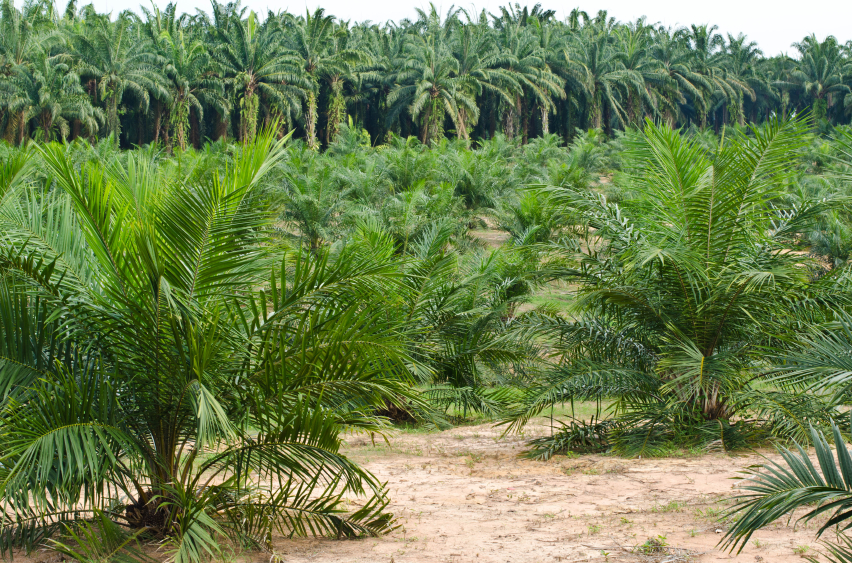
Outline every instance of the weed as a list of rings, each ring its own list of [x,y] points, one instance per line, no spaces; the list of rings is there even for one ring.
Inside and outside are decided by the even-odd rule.
[[[655,504],[651,511],[651,512],[655,513],[659,513],[682,512],[685,504],[673,500],[663,505],[659,505]]]
[[[593,535],[597,534],[601,531],[601,527],[599,525],[591,524],[588,527],[588,529],[589,535]]]
[[[793,550],[794,554],[804,557],[809,551],[810,547],[806,545],[798,545],[800,546],[796,546]]]
[[[699,508],[696,509],[696,516],[712,520],[718,520],[721,514],[722,510],[718,508],[708,507],[703,510]]]
[[[650,555],[666,553],[667,551],[668,544],[666,540],[666,536],[659,535],[655,538],[650,538],[644,543],[638,546],[636,546],[635,551],[644,555]]]

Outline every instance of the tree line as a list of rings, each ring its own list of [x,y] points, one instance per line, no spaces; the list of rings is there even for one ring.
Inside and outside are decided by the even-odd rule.
[[[811,112],[814,125],[849,123],[852,112],[852,44],[830,36],[820,42],[813,34],[792,45],[794,56],[767,56],[743,34],[722,36],[713,24],[674,28],[648,22],[645,18],[623,24],[602,10],[594,16],[575,8],[563,22],[549,9],[508,5],[495,14],[452,8],[442,15],[434,5],[411,20],[383,23],[342,21],[320,9],[302,15],[269,12],[262,18],[237,2],[222,4],[213,0],[210,12],[179,13],[176,4],[122,12],[114,18],[71,0],[63,12],[50,0],[29,1],[18,11],[11,0],[3,0],[0,12],[0,131],[7,142],[113,137],[124,147],[154,143],[183,148],[221,139],[252,140],[260,126],[276,123],[281,135],[291,132],[313,148],[328,145],[349,120],[368,131],[373,144],[383,144],[390,134],[416,136],[425,144],[448,136],[466,140],[490,139],[499,133],[523,140],[555,133],[570,140],[577,129],[601,128],[607,133],[635,127],[648,117],[675,126],[713,127],[717,133],[726,124],[762,123],[769,117]]]

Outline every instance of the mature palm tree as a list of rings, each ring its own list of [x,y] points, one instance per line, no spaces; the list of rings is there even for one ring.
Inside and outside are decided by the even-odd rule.
[[[835,37],[829,35],[822,43],[812,35],[793,45],[799,52],[800,58],[791,73],[788,81],[780,82],[778,87],[799,89],[806,99],[810,100],[813,119],[817,121],[826,117],[831,105],[835,103],[843,104],[846,97],[852,95],[852,89],[848,83],[848,78],[852,71],[852,61],[842,55],[839,43]]]
[[[95,136],[104,120],[104,115],[100,108],[93,107],[90,99],[81,85],[80,77],[70,68],[70,55],[58,55],[51,57],[43,54],[26,66],[20,65],[14,69],[11,82],[14,94],[8,105],[12,109],[21,108],[24,124],[32,119],[36,120],[41,140],[47,141],[60,139],[65,140],[71,132],[70,124],[76,120],[84,125],[88,137]]]
[[[244,142],[249,142],[253,139],[257,126],[261,103],[265,104],[267,112],[278,114],[288,123],[292,115],[298,112],[301,98],[310,95],[311,83],[299,71],[297,59],[285,51],[282,44],[283,39],[279,24],[271,17],[261,24],[252,10],[244,21],[240,14],[215,3],[214,18],[211,29],[218,43],[214,48],[213,54],[221,69],[230,82],[230,88],[237,97],[240,110],[239,135]]]
[[[151,47],[161,58],[164,73],[169,83],[169,89],[172,95],[168,115],[171,129],[179,147],[184,150],[187,145],[187,129],[189,129],[189,140],[196,148],[200,147],[200,125],[204,117],[204,106],[213,108],[221,115],[225,115],[231,110],[225,95],[225,83],[215,72],[214,63],[208,48],[188,24],[186,15],[176,18],[176,4],[170,3],[163,12],[155,6],[152,13],[143,8],[146,18],[146,27]],[[155,123],[155,141],[159,139],[160,126]],[[159,113],[154,122],[160,119]]]
[[[725,41],[723,37],[715,32],[719,26],[701,25],[691,25],[689,29],[685,30],[685,36],[690,45],[693,71],[703,76],[712,85],[712,90],[705,96],[708,101],[713,97],[717,101],[716,108],[723,102],[725,113],[730,103],[738,102],[742,94],[754,94],[749,86],[733,76],[729,76],[721,64],[724,54]],[[717,128],[719,124],[718,120],[714,120]]]
[[[483,11],[477,24],[469,20],[467,25],[454,26],[455,31],[451,42],[453,55],[459,63],[460,87],[464,89],[470,97],[481,99],[485,92],[508,104],[514,103],[510,92],[519,90],[520,86],[511,72],[501,67],[508,61],[493,42],[484,11]],[[458,136],[465,140],[469,140],[469,128],[476,124],[475,115],[469,115],[467,108],[463,105],[458,107],[460,114],[457,121],[459,127]]]
[[[544,63],[547,69],[558,77],[562,81],[560,84],[561,92],[557,90],[553,92],[545,90],[545,99],[539,102],[539,106],[542,136],[547,136],[550,132],[550,114],[555,111],[556,107],[553,101],[553,97],[564,99],[567,97],[566,86],[570,89],[576,86],[571,80],[566,80],[567,75],[564,71],[564,53],[568,46],[568,36],[563,28],[552,23],[544,24],[537,19],[530,19],[530,26],[538,39],[538,44],[544,59]]]
[[[120,106],[128,102],[125,98],[132,97],[141,111],[147,112],[151,95],[163,100],[170,100],[167,81],[158,67],[159,59],[154,53],[139,48],[139,40],[134,35],[131,18],[123,13],[114,23],[98,19],[84,26],[84,31],[71,35],[71,42],[80,59],[79,74],[84,79],[95,80],[97,96],[106,104],[106,129],[118,143],[121,130],[120,117]]]
[[[662,114],[675,115],[678,104],[685,100],[692,105],[700,128],[705,128],[708,106],[707,97],[711,95],[713,87],[708,79],[700,73],[693,70],[691,64],[692,54],[686,41],[686,34],[684,30],[678,30],[673,33],[670,29],[660,28],[654,35],[649,54],[657,63],[665,74],[669,77],[671,86],[665,86],[656,90]]]
[[[445,44],[436,44],[434,38],[429,37],[413,36],[406,45],[407,58],[397,78],[397,87],[389,94],[387,102],[390,107],[387,118],[390,122],[404,110],[408,111],[415,122],[419,122],[421,142],[425,144],[443,137],[445,117],[449,117],[459,131],[464,127],[459,125],[460,108],[464,108],[466,116],[478,117],[478,108],[472,95],[463,87],[465,83],[459,76],[459,63]]]
[[[747,91],[737,91],[737,97],[729,107],[729,113],[734,116],[739,125],[745,125],[745,114],[743,104],[743,95],[748,94],[753,102],[757,101],[757,91],[764,96],[772,96],[773,92],[769,83],[758,65],[763,56],[762,52],[754,41],[748,41],[745,35],[739,34],[736,38],[729,34],[727,44],[725,49],[726,55],[723,65],[730,79],[747,86]]]
[[[283,15],[284,43],[294,60],[296,60],[310,83],[305,97],[305,121],[308,146],[313,149],[318,148],[316,131],[317,115],[317,100],[320,80],[327,81],[331,92],[329,103],[327,142],[333,140],[340,123],[345,120],[346,106],[343,94],[344,82],[353,70],[353,65],[366,59],[366,54],[362,51],[345,48],[348,31],[345,26],[336,24],[334,16],[327,16],[322,8],[317,8],[313,14],[309,12],[301,19],[288,14]]]
[[[170,111],[170,118],[176,140],[181,149],[185,149],[189,140],[196,148],[200,146],[200,123],[204,116],[204,106],[212,107],[222,116],[231,110],[225,95],[224,83],[213,72],[209,50],[202,40],[185,38],[184,31],[180,30],[174,38],[166,32],[158,38],[159,51],[166,63],[164,72],[171,84],[172,104]],[[189,128],[189,139],[186,136]]]
[[[68,524],[82,544],[55,544],[77,559],[85,549],[111,558],[142,538],[157,538],[176,562],[191,563],[217,555],[228,536],[240,546],[268,547],[273,529],[287,535],[317,534],[344,537],[382,533],[391,525],[380,482],[339,453],[341,426],[381,431],[381,421],[371,414],[388,399],[416,400],[405,381],[407,359],[391,317],[378,312],[381,298],[396,282],[387,265],[367,257],[342,254],[333,264],[326,256],[280,255],[268,236],[273,216],[257,210],[262,178],[285,154],[273,131],[266,131],[212,182],[188,183],[177,167],[161,167],[144,152],[79,171],[60,145],[38,149],[58,189],[48,195],[27,187],[18,168],[0,208],[4,252],[0,261],[0,347],[0,429],[0,497],[3,552],[17,545],[32,549]],[[372,494],[367,505],[349,513],[340,506],[344,495]]]
[[[571,48],[566,54],[568,71],[576,83],[582,85],[582,93],[589,109],[591,126],[595,128],[603,127],[610,133],[613,118],[623,126],[626,122],[627,114],[622,102],[626,100],[628,91],[643,92],[646,87],[640,73],[625,68],[625,53],[615,49],[613,44],[614,36],[606,29],[596,25],[585,27],[582,33],[572,37]]]
[[[61,41],[59,36],[55,29],[51,15],[52,9],[52,4],[47,2],[38,2],[26,3],[23,7],[23,11],[16,9],[13,0],[1,0],[0,5],[0,74],[9,72],[13,66],[20,65],[28,61],[33,56],[42,51],[47,51]]]
[[[654,58],[649,56],[653,42],[652,27],[647,25],[644,18],[640,18],[635,22],[625,25],[616,32],[618,39],[618,47],[624,54],[622,62],[625,69],[634,73],[640,77],[644,88],[636,90],[634,84],[628,85],[626,99],[624,103],[627,123],[638,126],[641,119],[647,114],[653,115],[658,112],[651,95],[651,90],[675,89],[677,85]]]
[[[509,139],[516,135],[516,125],[520,125],[521,133],[524,141],[528,139],[529,117],[530,112],[537,104],[551,111],[553,107],[552,98],[565,96],[562,79],[553,73],[545,61],[546,57],[535,31],[529,27],[508,21],[500,23],[497,40],[504,61],[503,66],[520,87],[512,89],[513,102],[505,105],[503,131]]]
[[[27,121],[26,114],[28,105],[20,103],[23,99],[18,88],[8,82],[16,68],[18,74],[27,70],[22,67],[60,43],[51,17],[52,5],[44,2],[27,3],[21,11],[16,9],[12,0],[3,0],[0,4],[0,94],[4,101],[0,102],[0,126],[8,112],[8,119],[4,136],[7,141],[22,142]]]

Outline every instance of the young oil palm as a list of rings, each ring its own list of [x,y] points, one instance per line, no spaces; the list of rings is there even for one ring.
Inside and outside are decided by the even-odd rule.
[[[583,188],[549,188],[547,192],[579,226],[580,241],[565,246],[575,265],[564,277],[580,285],[574,307],[575,321],[560,321],[550,328],[560,336],[558,363],[551,376],[533,390],[513,423],[519,424],[555,401],[611,398],[614,447],[632,455],[650,453],[679,429],[722,438],[725,447],[736,447],[731,418],[750,411],[766,423],[764,431],[784,435],[787,427],[773,422],[780,419],[821,421],[832,416],[832,408],[815,397],[810,409],[793,409],[801,396],[764,393],[754,386],[765,363],[768,325],[780,332],[804,318],[819,318],[830,313],[830,304],[845,304],[843,288],[828,278],[812,281],[806,259],[785,251],[792,236],[806,231],[832,203],[828,201],[803,201],[791,208],[782,208],[778,200],[791,167],[792,152],[802,143],[803,123],[775,121],[745,137],[730,140],[709,160],[698,145],[668,127],[656,127],[649,122],[633,156],[635,200],[616,205]]]
[[[227,538],[244,547],[268,547],[272,532],[346,537],[385,532],[391,524],[380,482],[339,453],[342,427],[381,431],[382,421],[371,414],[390,396],[417,401],[405,380],[407,359],[394,324],[371,303],[397,283],[388,265],[360,256],[282,255],[269,238],[272,214],[257,211],[263,177],[283,157],[283,146],[269,130],[243,149],[233,165],[206,181],[189,183],[176,166],[160,166],[143,152],[78,169],[58,144],[37,149],[58,188],[46,195],[26,185],[23,170],[12,171],[0,209],[4,245],[0,265],[0,430],[0,496],[3,552],[17,545],[32,549],[60,531],[91,540],[81,547],[59,541],[63,550],[97,549],[97,542],[110,540],[120,525],[133,533],[122,545],[132,550],[133,538],[148,537],[164,541],[171,558],[182,563],[197,562],[216,555]],[[343,496],[366,494],[371,500],[351,513],[342,509]],[[94,518],[103,521],[94,531],[84,521]]]

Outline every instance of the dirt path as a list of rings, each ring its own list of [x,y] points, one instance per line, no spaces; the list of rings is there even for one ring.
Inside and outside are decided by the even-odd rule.
[[[453,563],[512,563],[598,561],[696,561],[781,562],[802,561],[803,546],[814,546],[814,524],[794,530],[782,523],[758,533],[738,557],[715,549],[723,526],[717,516],[727,505],[720,501],[730,493],[738,470],[761,460],[756,456],[731,457],[716,455],[679,459],[647,459],[629,460],[603,456],[559,457],[547,462],[518,460],[524,437],[500,438],[499,431],[483,424],[430,434],[399,433],[389,443],[375,446],[365,437],[354,437],[347,443],[346,452],[388,483],[392,500],[391,509],[399,518],[400,530],[386,537],[353,541],[309,540],[277,541],[276,551],[286,562]],[[642,555],[634,549],[652,538],[667,546]],[[546,429],[528,427],[527,436]],[[257,561],[269,558],[258,554]]]

